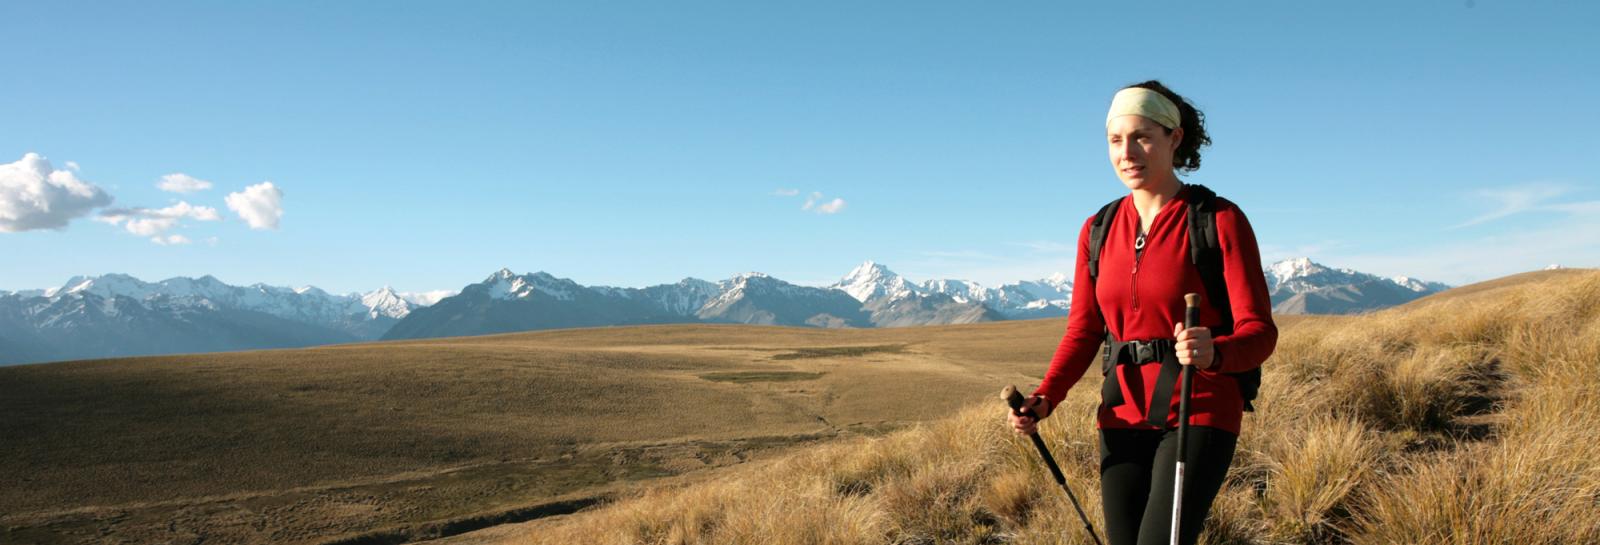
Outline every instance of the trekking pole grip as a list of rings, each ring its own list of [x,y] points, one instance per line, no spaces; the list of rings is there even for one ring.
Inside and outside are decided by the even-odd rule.
[[[1040,436],[1035,432],[1030,434],[1030,438],[1041,455],[1046,466],[1058,484],[1065,484],[1065,477]],[[1015,414],[1021,416],[1024,407],[1025,399],[1014,386],[1007,386],[1002,393],[1002,397]],[[1038,422],[1038,414],[1032,414],[1036,422]]]

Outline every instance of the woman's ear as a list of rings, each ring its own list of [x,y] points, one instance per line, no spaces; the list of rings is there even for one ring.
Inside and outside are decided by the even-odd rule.
[[[1183,140],[1184,132],[1181,126],[1172,130],[1171,137],[1172,142],[1170,151],[1175,155],[1176,150],[1180,147]]]

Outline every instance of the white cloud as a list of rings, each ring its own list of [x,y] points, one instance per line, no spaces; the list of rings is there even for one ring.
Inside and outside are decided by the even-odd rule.
[[[1600,199],[1593,201],[1582,201],[1578,202],[1549,205],[1543,208],[1551,210],[1563,212],[1571,214],[1581,214],[1600,215]]]
[[[180,234],[175,234],[167,236],[160,236],[152,237],[152,241],[159,245],[186,245],[191,243],[192,241],[186,237]]]
[[[1528,183],[1508,187],[1481,189],[1474,192],[1472,200],[1487,200],[1496,203],[1496,209],[1450,227],[1454,229],[1476,225],[1520,213],[1549,208],[1545,203],[1570,192],[1572,188],[1564,185],[1548,183]]]
[[[428,306],[436,303],[444,298],[456,295],[460,292],[452,290],[434,290],[425,292],[398,292],[397,295],[408,302],[419,305]]]
[[[1571,267],[1600,267],[1600,217],[1573,215],[1545,227],[1498,233],[1473,240],[1411,248],[1393,252],[1329,256],[1328,260],[1365,272],[1386,275],[1402,275],[1460,285],[1543,268],[1552,262]]]
[[[268,229],[276,229],[283,214],[281,203],[283,192],[268,180],[259,184],[249,186],[242,191],[228,194],[225,198],[227,206],[236,213],[253,229],[263,230]]]
[[[210,189],[213,184],[208,181],[198,179],[182,173],[174,173],[163,176],[161,181],[156,186],[163,191],[178,193],[190,193]]]
[[[819,214],[833,214],[842,211],[846,204],[844,200],[840,198],[836,198],[828,202],[820,205],[815,208],[815,212]]]
[[[79,164],[73,161],[65,161],[64,164],[66,168],[72,171],[77,172],[81,170]]]
[[[221,216],[215,208],[202,206],[195,206],[182,201],[163,209],[133,208],[104,209],[95,220],[114,225],[122,225],[128,232],[140,236],[149,237],[158,244],[186,244],[192,241],[181,235],[163,236],[166,232],[178,226],[180,220],[187,218],[199,221],[221,221]]]
[[[779,189],[774,192],[775,196],[790,197],[796,196],[801,192],[797,189]]]
[[[1542,212],[1545,217],[1536,227],[1507,226],[1468,240],[1406,248],[1381,253],[1349,252],[1327,258],[1357,270],[1386,275],[1403,275],[1455,284],[1471,283],[1516,273],[1540,269],[1551,263],[1574,267],[1600,267],[1600,201],[1555,202],[1574,193],[1575,186],[1544,183],[1533,183],[1476,191],[1476,197],[1494,200],[1496,209],[1456,225],[1452,229],[1475,225],[1526,212]]]
[[[801,210],[813,212],[819,214],[834,214],[843,210],[846,205],[846,201],[841,198],[835,198],[830,201],[818,203],[823,199],[823,194],[819,192],[812,192],[807,198],[801,208]]]
[[[1035,241],[1014,242],[1010,244],[1027,248],[1035,252],[1048,254],[1065,253],[1075,255],[1077,248],[1075,244],[1046,240],[1033,240]]]
[[[109,205],[113,198],[102,189],[77,177],[73,170],[56,170],[47,159],[35,153],[27,153],[19,161],[0,165],[0,232],[17,232],[41,229],[63,230],[71,220],[88,214],[93,209]]]

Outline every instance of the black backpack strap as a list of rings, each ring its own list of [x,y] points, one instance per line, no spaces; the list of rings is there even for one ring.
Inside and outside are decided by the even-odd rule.
[[[1215,193],[1202,185],[1191,185],[1188,221],[1191,261],[1197,268],[1212,306],[1221,314],[1222,325],[1212,328],[1214,337],[1232,334],[1233,318],[1223,267],[1222,255],[1215,216]],[[1258,395],[1261,373],[1259,368],[1248,371],[1230,374],[1237,380],[1245,411],[1254,411],[1253,401]]]
[[[1090,277],[1097,279],[1099,260],[1106,236],[1111,224],[1118,212],[1122,198],[1119,197],[1101,208],[1096,214],[1090,230],[1089,253],[1088,265]]]
[[[1202,185],[1194,184],[1189,186],[1190,196],[1188,206],[1188,233],[1191,262],[1197,267],[1211,303],[1222,315],[1223,322],[1230,331],[1233,322],[1226,283],[1223,272],[1222,252],[1217,231],[1215,213],[1215,193]]]
[[[1103,246],[1108,230],[1120,207],[1122,196],[1101,207],[1095,215],[1090,228],[1090,238],[1088,246],[1088,271],[1091,279],[1098,280],[1098,267]],[[1116,406],[1122,403],[1120,391],[1117,387],[1115,375],[1112,371],[1117,363],[1120,349],[1108,328],[1104,333],[1106,339],[1103,345],[1102,364],[1102,375],[1108,377],[1108,382],[1103,383],[1103,398],[1109,392],[1114,392],[1111,396],[1116,401],[1108,406]]]

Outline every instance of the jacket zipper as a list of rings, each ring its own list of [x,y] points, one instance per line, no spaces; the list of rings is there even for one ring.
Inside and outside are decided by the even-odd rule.
[[[1139,311],[1138,286],[1137,281],[1140,264],[1142,260],[1142,251],[1135,249],[1135,261],[1132,270],[1130,284],[1132,307],[1134,311]],[[1146,233],[1146,247],[1149,243],[1148,238],[1148,233]],[[1136,230],[1139,227],[1136,223]]]

